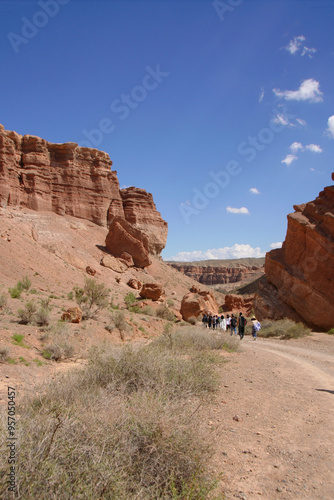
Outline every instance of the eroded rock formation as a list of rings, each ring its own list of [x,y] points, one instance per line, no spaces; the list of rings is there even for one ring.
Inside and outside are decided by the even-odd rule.
[[[214,295],[212,291],[200,291],[197,293],[190,292],[184,296],[181,303],[181,307],[180,311],[183,319],[186,321],[193,317],[201,320],[204,313],[209,313],[218,314],[219,307]]]
[[[275,286],[279,299],[290,307],[309,324],[322,329],[328,330],[334,326],[334,186],[329,186],[324,189],[314,201],[298,206],[294,206],[295,212],[288,215],[288,227],[285,241],[282,248],[271,251],[266,255],[265,270],[268,281]],[[334,173],[331,177],[334,181]]]
[[[147,266],[150,262],[148,254],[159,255],[166,243],[168,228],[167,224],[156,209],[152,195],[144,190],[132,187],[120,190],[116,171],[111,170],[112,163],[108,154],[95,149],[78,147],[77,143],[54,144],[35,136],[27,135],[23,136],[7,130],[0,124],[0,206],[22,206],[33,210],[54,212],[60,215],[69,215],[91,221],[101,226],[109,226],[109,233],[107,239],[109,251],[114,255],[123,259],[130,265]]]
[[[189,263],[175,262],[168,262],[171,266],[186,275],[202,284],[209,285],[236,283],[249,279],[255,279],[264,273],[264,259],[253,259],[259,262],[255,264],[232,263],[228,264],[223,261],[212,262],[208,261],[208,263],[198,262]]]

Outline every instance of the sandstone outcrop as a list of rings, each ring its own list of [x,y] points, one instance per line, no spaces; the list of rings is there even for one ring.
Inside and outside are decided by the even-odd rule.
[[[219,308],[213,292],[207,291],[201,291],[197,293],[190,292],[183,297],[180,310],[183,320],[188,321],[192,317],[199,318],[201,319],[203,314],[206,313],[218,314],[218,310]]]
[[[120,190],[116,171],[111,170],[112,163],[108,154],[95,149],[79,147],[76,143],[54,144],[35,136],[27,135],[22,136],[15,132],[7,131],[0,124],[0,207],[19,206],[39,211],[55,212],[60,215],[69,215],[88,220],[96,224],[113,228],[113,223],[117,222],[117,235],[126,237],[126,242],[119,242],[115,249],[115,255],[125,260],[129,266],[137,264],[132,261],[133,256],[127,247],[128,242],[133,249],[132,235],[144,245],[145,251],[151,254],[158,255],[165,246],[167,237],[168,227],[157,210],[151,194],[142,189],[132,187]],[[140,267],[149,265],[149,258],[138,257],[138,249],[135,244],[136,259],[141,261]],[[122,245],[123,256],[119,254],[119,249]],[[126,232],[120,230],[120,224]],[[128,225],[121,224],[120,219]],[[113,253],[113,248],[109,249]]]
[[[282,248],[271,251],[266,255],[265,270],[268,281],[277,289],[278,298],[290,307],[310,325],[319,328],[328,330],[334,326],[334,186],[329,186],[324,189],[314,201],[298,206],[294,206],[295,212],[288,215],[288,225],[286,237]],[[332,177],[334,181],[334,173]]]
[[[116,272],[120,273],[124,273],[127,269],[128,268],[126,264],[115,257],[111,255],[104,255],[101,260],[100,264],[103,266],[108,268]]]
[[[171,266],[186,275],[202,284],[209,285],[236,283],[250,279],[255,279],[264,273],[264,261],[263,257],[258,259],[244,259],[239,259],[235,261],[212,260],[206,261],[186,263],[178,262],[168,262]]]
[[[144,284],[141,290],[139,295],[143,298],[146,299],[150,299],[154,301],[160,300],[161,298],[165,296],[165,292],[163,287],[161,284],[157,283],[147,283],[145,284]]]
[[[222,307],[225,312],[231,312],[235,313],[242,312],[246,316],[250,316],[252,313],[253,304],[254,300],[254,295],[245,295],[229,294],[225,296],[225,301]]]
[[[114,217],[109,227],[109,231],[106,240],[106,247],[114,256],[119,257],[126,251],[132,258],[135,266],[143,268],[150,265],[148,238],[143,232],[132,225],[124,219],[120,217]]]
[[[120,190],[125,218],[132,226],[138,229],[148,237],[148,249],[151,255],[159,255],[165,246],[168,232],[168,223],[162,219],[161,215],[157,210],[151,194],[146,192],[145,190],[133,187],[128,187],[128,188]],[[109,213],[108,218],[112,218]]]
[[[111,201],[114,215],[124,216],[122,201],[116,172],[111,170],[112,163],[107,153],[94,149],[78,147],[76,143],[54,144],[38,137],[29,135],[22,136],[14,132],[6,131],[1,125],[0,132],[0,206],[22,206],[39,211],[50,211],[62,215],[66,214],[89,220],[99,225],[107,225],[107,214]]]

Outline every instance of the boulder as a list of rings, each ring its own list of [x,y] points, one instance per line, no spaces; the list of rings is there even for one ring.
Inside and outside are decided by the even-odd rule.
[[[134,262],[132,257],[129,253],[124,251],[125,252],[122,252],[119,258],[122,262],[123,262],[129,267],[130,267],[134,266]]]
[[[150,299],[154,301],[157,301],[163,297],[164,297],[165,293],[164,289],[162,285],[157,283],[148,283],[144,284],[140,292],[140,296],[145,299]]]
[[[86,273],[92,276],[95,276],[96,272],[97,271],[90,266],[87,266],[86,269]]]
[[[142,268],[149,266],[152,263],[149,257],[148,240],[147,236],[138,229],[134,227],[128,222],[120,217],[114,217],[110,225],[108,234],[106,238],[106,248],[116,257],[120,257],[123,252],[127,252],[132,258],[135,266]]]
[[[128,269],[127,265],[122,262],[121,262],[115,257],[111,255],[105,254],[102,258],[100,262],[101,265],[119,273],[123,273]]]
[[[128,286],[134,289],[139,290],[142,288],[142,283],[138,280],[134,278],[131,278],[127,283]]]
[[[63,320],[61,321],[67,321],[73,323],[80,323],[82,319],[82,310],[78,307],[71,307],[66,310],[62,315],[61,319]]]
[[[219,307],[212,291],[202,291],[198,293],[189,292],[182,299],[180,311],[183,319],[187,321],[192,317],[201,318],[204,313],[218,314]]]

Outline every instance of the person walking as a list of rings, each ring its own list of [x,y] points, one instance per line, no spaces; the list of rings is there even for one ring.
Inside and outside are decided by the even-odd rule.
[[[221,315],[220,320],[220,328],[225,331],[226,331],[227,326],[226,325],[226,318],[225,320],[224,315]]]
[[[247,322],[245,317],[244,317],[242,312],[239,313],[238,324],[238,333],[240,337],[241,341],[244,337],[245,331],[245,327]]]
[[[211,328],[212,324],[212,316],[213,315],[209,314],[208,319],[208,327]]]
[[[233,315],[235,314],[231,314],[230,326],[231,330],[231,337],[234,333],[237,337],[237,329],[236,331],[237,323],[237,318]]]
[[[257,338],[257,332],[261,329],[261,325],[259,321],[254,317],[251,318],[252,324],[252,336],[254,340],[254,342]]]
[[[207,328],[208,319],[207,314],[204,313],[202,320],[204,326]]]
[[[226,321],[226,330],[228,331],[230,330],[231,320],[230,316],[231,315],[227,314]]]

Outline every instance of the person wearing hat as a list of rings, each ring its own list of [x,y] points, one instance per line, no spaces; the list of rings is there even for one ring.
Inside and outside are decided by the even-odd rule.
[[[251,331],[254,341],[257,339],[257,332],[260,330],[261,326],[260,322],[253,316],[251,319],[252,323],[252,333]]]

